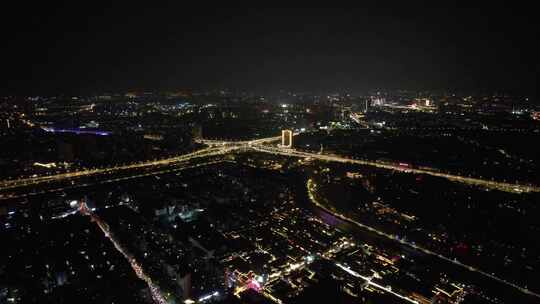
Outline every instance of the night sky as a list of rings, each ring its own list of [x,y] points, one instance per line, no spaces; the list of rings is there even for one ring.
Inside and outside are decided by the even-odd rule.
[[[200,89],[224,87],[271,92],[281,89],[320,92],[343,90],[355,93],[368,89],[482,89],[530,94],[537,94],[538,45],[537,11],[531,6],[511,6],[477,1],[476,7],[467,6],[457,7],[452,2],[443,7],[436,1],[425,2],[432,6],[419,5],[323,8],[292,7],[270,8],[216,8],[211,5],[192,7],[178,0],[168,6],[152,7],[127,3],[103,6],[77,3],[60,5],[24,3],[16,7],[3,9],[1,22],[3,41],[1,63],[4,79],[1,93],[24,94],[91,93],[111,90],[142,89],[152,90],[190,88]]]

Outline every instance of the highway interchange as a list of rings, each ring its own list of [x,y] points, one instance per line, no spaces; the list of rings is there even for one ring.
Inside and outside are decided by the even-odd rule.
[[[27,177],[0,181],[0,195],[0,199],[10,198],[10,195],[2,194],[9,190],[42,184],[75,179],[88,176],[110,175],[116,173],[126,172],[131,170],[135,171],[139,169],[150,171],[162,171],[164,167],[181,165],[197,159],[203,159],[214,156],[223,156],[231,153],[252,151],[292,157],[309,158],[332,162],[337,162],[376,167],[378,168],[416,174],[424,174],[447,179],[452,181],[504,191],[520,193],[525,192],[540,192],[540,186],[516,184],[455,175],[441,172],[436,169],[422,169],[410,168],[383,162],[353,159],[337,155],[312,153],[291,149],[266,144],[278,141],[282,137],[273,137],[244,141],[199,140],[200,143],[207,145],[207,147],[188,154],[167,158],[134,163],[130,164],[103,168],[93,168],[76,171],[43,176]]]
[[[51,175],[0,181],[0,200],[28,195],[24,194],[19,196],[6,192],[22,189],[26,187],[59,182],[72,181],[72,185],[60,188],[58,187],[31,193],[34,195],[49,192],[60,191],[67,188],[81,187],[114,182],[154,175],[169,173],[195,167],[205,166],[222,161],[219,158],[233,153],[250,152],[257,152],[292,157],[317,159],[322,161],[346,163],[357,165],[371,166],[384,169],[416,174],[424,174],[447,179],[451,181],[511,192],[540,192],[540,187],[536,186],[506,183],[442,173],[434,169],[417,169],[404,167],[381,162],[352,159],[336,155],[311,153],[288,148],[282,148],[274,144],[267,145],[279,141],[281,136],[244,141],[238,141],[200,140],[199,143],[207,145],[207,147],[188,154],[167,158],[134,163],[126,165],[103,168],[96,168]],[[428,255],[434,256],[512,287],[532,296],[540,297],[540,295],[522,287],[468,265],[463,264],[456,260],[441,255],[437,253],[395,237],[386,233],[365,225],[325,207],[313,197],[314,185],[308,182],[308,193],[312,202],[319,207],[346,221],[391,240],[411,247]],[[77,184],[73,181],[85,177],[91,177],[92,181]],[[191,161],[203,161],[197,165]],[[213,157],[219,157],[216,159],[208,160]]]

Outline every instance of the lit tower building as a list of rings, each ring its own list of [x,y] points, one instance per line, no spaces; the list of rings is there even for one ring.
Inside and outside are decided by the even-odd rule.
[[[291,130],[282,130],[282,147],[288,148],[292,148],[293,142],[293,131]]]
[[[384,106],[385,104],[385,99],[380,97],[377,97],[372,99],[372,104],[375,106]]]
[[[364,113],[367,113],[369,110],[369,104],[370,100],[369,99],[365,99],[367,100],[364,100]]]

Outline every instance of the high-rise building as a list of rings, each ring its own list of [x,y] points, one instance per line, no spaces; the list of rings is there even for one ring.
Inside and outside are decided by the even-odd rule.
[[[293,131],[291,130],[282,130],[282,147],[288,148],[292,148],[293,142]]]
[[[376,96],[372,96],[371,99],[372,105],[376,107],[379,106],[384,106],[386,102],[385,98],[384,97]]]

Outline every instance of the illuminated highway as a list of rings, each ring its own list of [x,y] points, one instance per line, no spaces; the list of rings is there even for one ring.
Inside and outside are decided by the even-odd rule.
[[[102,168],[95,168],[77,171],[44,176],[32,177],[0,181],[0,191],[12,189],[32,185],[36,185],[49,182],[72,179],[87,176],[91,176],[105,174],[111,174],[134,169],[152,169],[167,166],[175,165],[184,162],[200,158],[204,158],[212,156],[225,155],[235,151],[250,148],[255,145],[259,145],[279,140],[279,136],[275,137],[265,138],[255,140],[232,142],[205,140],[198,141],[209,146],[209,147],[190,153],[165,159],[153,160],[112,167]]]
[[[88,207],[83,200],[79,209],[82,214],[87,215],[91,217],[92,222],[95,222],[100,229],[104,234],[112,243],[116,249],[129,262],[137,277],[146,282],[149,289],[155,302],[161,304],[165,304],[169,303],[162,294],[158,286],[154,284],[150,277],[146,275],[142,268],[135,258],[130,255],[121,245],[114,237],[111,233],[107,224],[103,221],[94,213]]]
[[[352,159],[336,155],[311,153],[290,149],[284,149],[267,145],[266,144],[278,141],[281,137],[277,136],[273,137],[243,141],[198,140],[209,147],[187,154],[158,160],[154,160],[106,168],[97,168],[37,177],[21,178],[17,179],[0,181],[0,191],[18,188],[30,185],[37,185],[42,183],[72,179],[80,177],[104,174],[111,174],[134,169],[146,169],[155,170],[161,167],[169,166],[192,160],[211,156],[224,155],[234,152],[250,151],[255,151],[277,155],[317,159],[327,161],[346,163],[376,167],[378,168],[416,174],[424,174],[447,179],[451,181],[489,188],[496,189],[503,191],[520,193],[525,192],[540,192],[540,187],[536,186],[506,183],[462,176],[438,172],[436,169],[419,169],[403,167],[398,165],[391,164],[374,161]]]
[[[292,149],[282,149],[275,147],[256,145],[252,145],[251,148],[260,152],[278,155],[317,159],[326,161],[346,163],[376,167],[378,168],[416,174],[424,174],[447,179],[451,181],[500,190],[508,192],[515,192],[519,193],[528,192],[540,192],[540,187],[527,185],[515,184],[487,180],[456,175],[438,172],[436,169],[419,169],[404,167],[396,165],[374,161],[361,160],[346,158],[341,156],[328,154],[321,154],[305,152]]]
[[[53,175],[7,180],[0,182],[0,191],[22,187],[30,185],[36,185],[49,182],[74,179],[80,177],[119,173],[124,171],[136,169],[155,169],[180,164],[191,160],[213,156],[225,155],[243,147],[242,145],[235,145],[231,146],[225,146],[205,148],[188,154],[169,158],[148,161],[119,166],[104,168],[98,168],[57,174]]]
[[[86,187],[96,185],[125,181],[139,178],[172,173],[184,170],[218,164],[227,160],[218,159],[217,160],[207,161],[191,165],[190,164],[180,163],[162,170],[152,170],[152,171],[139,174],[132,174],[127,176],[115,177],[104,179],[99,179],[93,182],[76,183],[72,185],[58,187],[54,187],[37,191],[34,190],[20,194],[12,194],[4,195],[0,194],[0,199],[5,199],[24,198],[43,194],[59,192],[71,189]]]
[[[278,141],[281,140],[281,136],[276,136],[272,137],[258,139],[239,141],[231,141],[213,140],[203,139],[197,141],[200,143],[205,144],[211,146],[246,146],[250,147],[252,146],[265,144]]]

